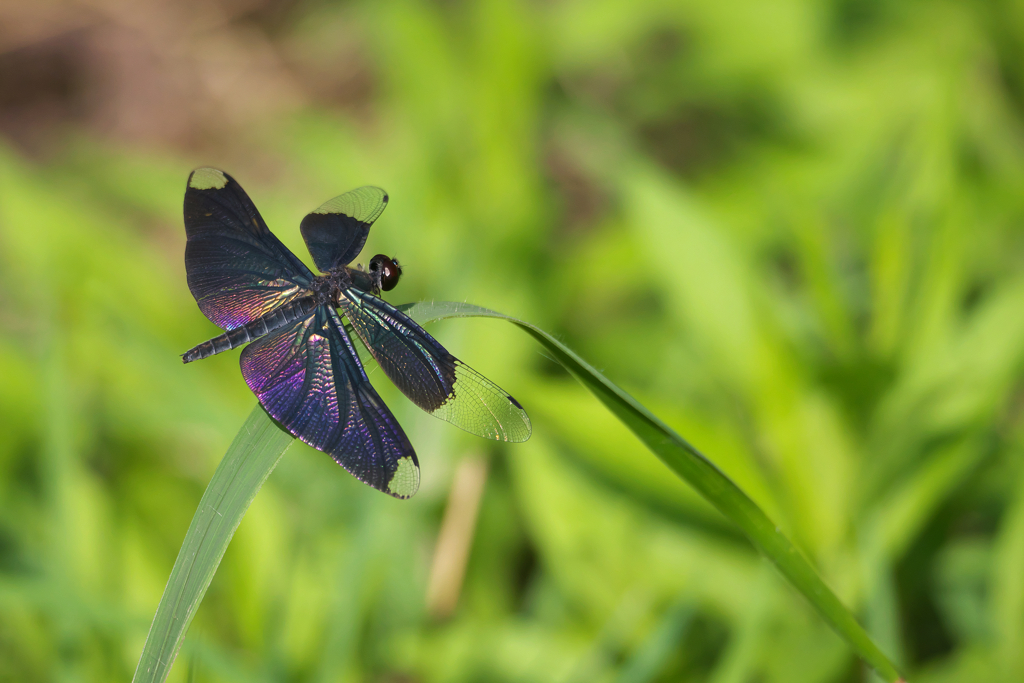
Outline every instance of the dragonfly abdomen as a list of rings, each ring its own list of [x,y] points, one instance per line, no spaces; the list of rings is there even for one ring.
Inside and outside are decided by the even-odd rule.
[[[182,355],[183,364],[206,358],[240,346],[260,338],[274,330],[311,314],[317,305],[312,297],[305,297],[282,306],[240,327],[230,330],[191,349]]]

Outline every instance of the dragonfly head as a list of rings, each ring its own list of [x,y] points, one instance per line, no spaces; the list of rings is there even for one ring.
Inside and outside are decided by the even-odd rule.
[[[398,262],[397,258],[390,258],[382,254],[378,254],[371,259],[369,265],[369,270],[374,283],[380,290],[389,291],[396,286],[402,273],[402,269]]]

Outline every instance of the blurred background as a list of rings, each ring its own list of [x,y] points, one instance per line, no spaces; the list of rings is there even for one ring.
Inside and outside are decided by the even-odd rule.
[[[189,170],[213,164],[238,178],[278,236],[309,263],[297,229],[300,217],[330,197],[362,184],[381,184],[392,197],[360,260],[380,251],[399,256],[406,274],[390,301],[465,300],[535,322],[558,336],[706,453],[777,521],[913,681],[1024,680],[1024,269],[1024,6],[1014,2],[535,0],[329,2],[325,0],[0,2],[0,681],[129,681],[179,546],[211,474],[255,402],[240,375],[236,351],[183,367],[178,354],[218,333],[197,309],[185,283],[181,205]],[[733,528],[666,468],[521,332],[499,320],[455,320],[429,328],[450,350],[517,397],[534,420],[527,444],[497,447],[421,413],[376,372],[370,376],[418,448],[424,482],[415,499],[399,502],[363,486],[325,456],[300,444],[291,446],[238,530],[171,675],[177,681],[559,682],[595,681],[856,682],[872,678],[847,647]]]

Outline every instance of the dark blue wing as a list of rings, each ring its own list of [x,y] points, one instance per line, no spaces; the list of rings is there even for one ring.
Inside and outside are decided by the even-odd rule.
[[[338,196],[326,202],[302,220],[300,228],[308,249],[317,267],[324,272],[350,263],[362,250],[373,222],[380,216],[388,202],[388,195],[382,188],[365,186]]]
[[[467,431],[484,437],[503,441],[520,442],[528,439],[532,431],[529,418],[518,402],[499,387],[453,356],[418,324],[380,298],[355,289],[343,290],[340,307],[353,328],[386,374],[407,397],[426,411]]]
[[[406,435],[369,382],[336,312],[327,306],[319,306],[311,317],[279,329],[249,344],[241,353],[241,369],[247,383],[267,412],[298,438],[317,449],[326,452],[358,479],[377,489],[399,498],[409,498],[419,486],[419,462]]]
[[[277,307],[302,296],[313,278],[310,270],[271,233],[250,199],[234,179],[217,169],[201,167],[190,174],[184,201],[184,220],[187,237],[185,260],[188,284],[201,310],[213,322],[224,329],[234,329],[258,318]]]

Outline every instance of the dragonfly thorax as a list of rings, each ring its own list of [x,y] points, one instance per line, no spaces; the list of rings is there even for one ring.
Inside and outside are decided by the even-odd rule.
[[[338,307],[342,290],[352,287],[353,283],[347,269],[343,267],[314,278],[310,285],[309,290],[314,300],[317,305],[329,304]]]

